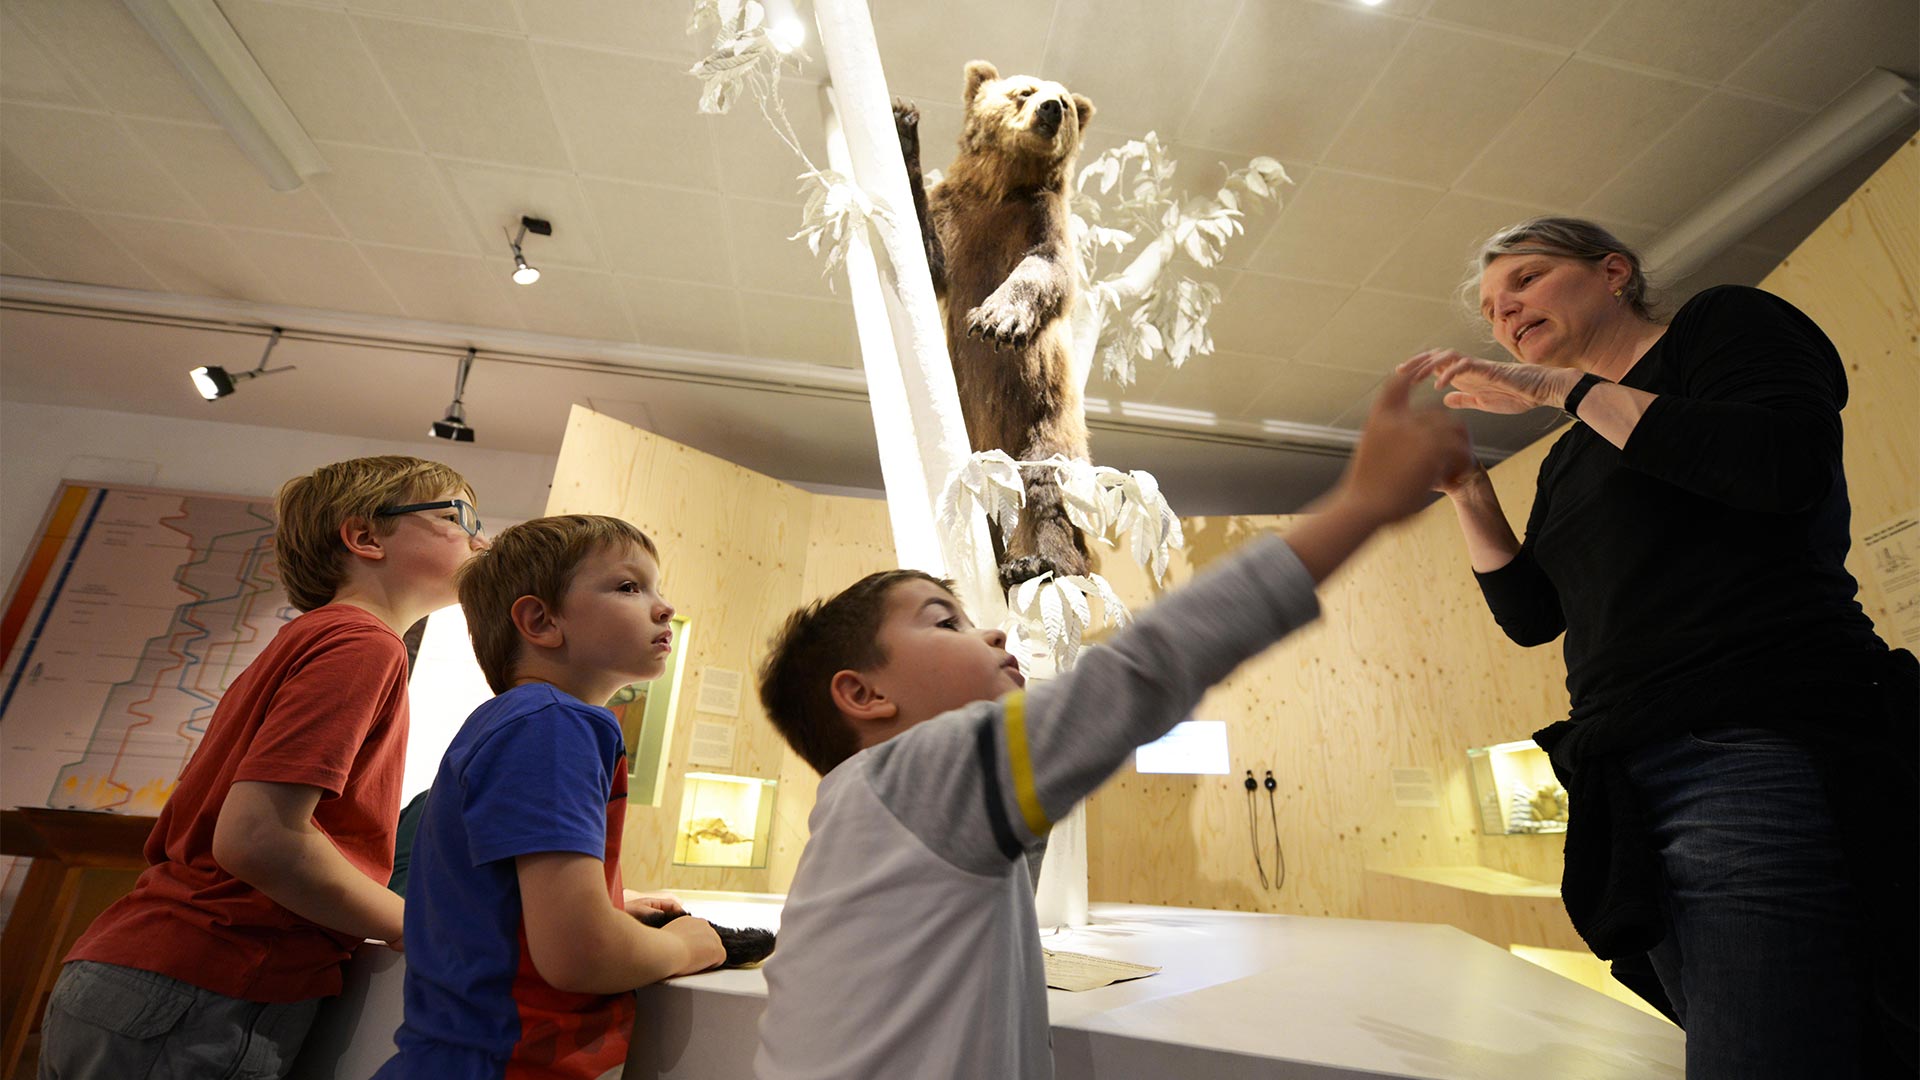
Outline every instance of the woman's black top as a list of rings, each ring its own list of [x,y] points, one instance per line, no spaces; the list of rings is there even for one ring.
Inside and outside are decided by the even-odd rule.
[[[1850,510],[1843,470],[1841,410],[1848,395],[1841,359],[1823,331],[1792,304],[1758,289],[1726,285],[1699,293],[1678,311],[1664,335],[1621,382],[1657,395],[1621,450],[1579,422],[1562,436],[1543,461],[1521,551],[1506,567],[1476,577],[1502,630],[1522,646],[1547,643],[1563,631],[1573,720],[1582,721],[1631,707],[1634,727],[1696,726],[1709,720],[1696,711],[1720,701],[1732,708],[1761,687],[1811,687],[1861,659],[1886,651],[1854,596],[1858,586],[1843,564],[1850,545]]]

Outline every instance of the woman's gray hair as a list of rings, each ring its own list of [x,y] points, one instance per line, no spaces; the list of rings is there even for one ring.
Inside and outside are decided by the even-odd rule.
[[[1628,260],[1632,271],[1620,297],[1637,315],[1650,321],[1659,321],[1654,308],[1653,290],[1643,268],[1640,255],[1602,226],[1584,219],[1541,216],[1503,228],[1484,241],[1471,261],[1458,293],[1463,304],[1479,316],[1477,297],[1483,270],[1495,259],[1504,255],[1539,254],[1597,262],[1610,254],[1620,254]]]

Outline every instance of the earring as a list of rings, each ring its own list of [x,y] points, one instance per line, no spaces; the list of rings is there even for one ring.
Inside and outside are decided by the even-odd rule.
[[[1623,289],[1617,288],[1611,292],[1616,301],[1623,296]]]

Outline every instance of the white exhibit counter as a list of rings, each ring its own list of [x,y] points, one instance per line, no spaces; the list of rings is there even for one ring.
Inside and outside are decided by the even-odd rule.
[[[1125,1080],[1172,1077],[1281,1080],[1396,1077],[1429,1080],[1540,1080],[1546,1078],[1645,1080],[1683,1077],[1683,1036],[1678,1029],[1449,926],[1095,903],[1092,926],[1049,935],[1047,947],[1160,966],[1153,976],[1079,993],[1047,992],[1059,1080]],[[759,970],[734,970],[687,977],[643,989],[626,1080],[732,1080],[750,1075],[766,984]],[[293,1080],[364,1080],[389,1056],[400,1013],[401,956],[371,947],[355,958],[344,995],[323,1010]],[[777,927],[781,897],[677,891],[691,912],[723,924]]]

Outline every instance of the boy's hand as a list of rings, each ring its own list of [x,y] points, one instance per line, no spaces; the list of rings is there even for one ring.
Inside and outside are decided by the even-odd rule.
[[[1410,389],[1421,373],[1417,367],[1407,366],[1391,375],[1378,393],[1341,486],[1344,495],[1380,525],[1399,521],[1425,506],[1430,492],[1469,477],[1477,465],[1464,425],[1437,409],[1414,409],[1409,402]]]
[[[671,914],[684,913],[685,909],[679,898],[665,894],[643,894],[635,890],[627,889],[623,891],[624,909],[626,913],[635,917],[643,917],[652,913]]]
[[[688,963],[674,972],[674,976],[698,973],[720,966],[726,959],[725,949],[717,933],[708,921],[687,915],[668,923],[656,932],[672,935],[686,950],[688,955]]]

